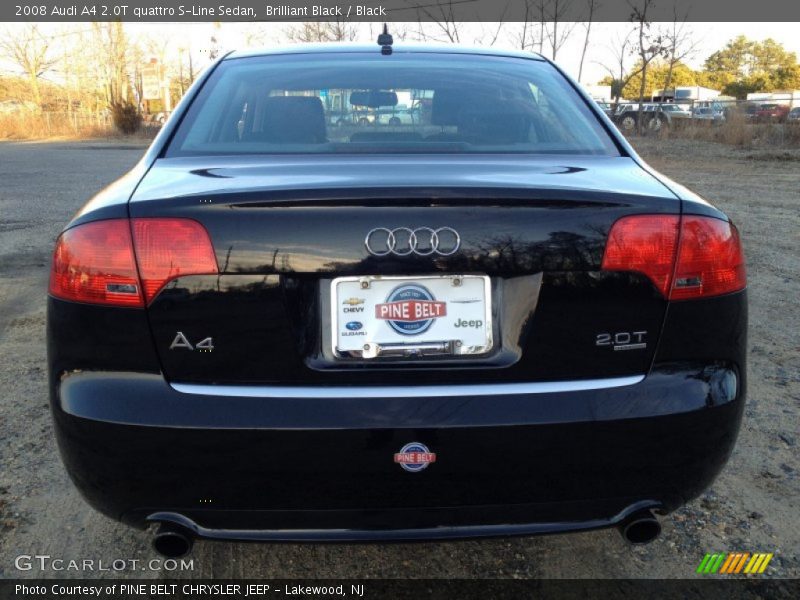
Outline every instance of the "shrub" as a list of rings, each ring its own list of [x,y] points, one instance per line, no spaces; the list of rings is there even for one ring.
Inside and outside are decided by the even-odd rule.
[[[114,125],[120,132],[126,135],[130,135],[136,133],[140,128],[142,124],[142,116],[137,106],[129,102],[120,102],[111,104],[111,112]]]

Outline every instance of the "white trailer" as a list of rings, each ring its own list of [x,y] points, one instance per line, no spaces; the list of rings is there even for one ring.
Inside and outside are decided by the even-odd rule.
[[[690,104],[699,101],[705,101],[714,99],[720,96],[721,92],[717,90],[700,86],[679,86],[674,88],[657,90],[653,93],[652,100],[655,102],[664,102],[685,103]]]
[[[747,93],[747,101],[756,104],[779,104],[788,106],[792,108],[800,105],[800,90],[785,90],[783,91]]]

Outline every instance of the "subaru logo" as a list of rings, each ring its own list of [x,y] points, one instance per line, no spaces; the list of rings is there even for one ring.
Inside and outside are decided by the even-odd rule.
[[[362,329],[363,325],[364,324],[358,321],[351,321],[347,323],[346,322],[345,328],[351,331],[357,331],[361,329]]]

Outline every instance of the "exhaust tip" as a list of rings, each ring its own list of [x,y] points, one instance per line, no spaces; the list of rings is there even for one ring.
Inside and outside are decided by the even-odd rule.
[[[193,541],[191,536],[177,527],[162,524],[154,536],[152,544],[155,551],[162,556],[175,559],[184,557],[191,552],[193,545]]]
[[[644,512],[636,513],[627,519],[620,527],[621,534],[625,540],[631,544],[636,545],[646,544],[651,542],[659,536],[661,532],[661,525],[651,511],[645,511]]]

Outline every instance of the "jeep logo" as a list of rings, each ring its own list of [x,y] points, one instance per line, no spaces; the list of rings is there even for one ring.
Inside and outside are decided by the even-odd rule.
[[[484,325],[482,320],[474,320],[466,321],[460,318],[454,325],[454,327],[465,328],[480,328]]]

